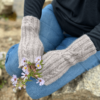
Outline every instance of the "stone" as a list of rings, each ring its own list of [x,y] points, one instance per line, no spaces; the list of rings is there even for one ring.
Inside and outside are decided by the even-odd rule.
[[[5,14],[6,15],[11,13],[12,12],[13,4],[13,0],[0,0],[0,14]]]
[[[18,20],[19,19],[21,19],[24,15],[24,1],[26,0],[14,0],[13,7],[14,12],[16,12]]]
[[[2,69],[0,67],[0,81],[2,77]]]
[[[20,90],[19,90],[15,93],[14,94],[12,86],[9,87],[5,86],[1,89],[0,94],[0,100],[32,100],[34,99],[30,98],[24,89]]]
[[[53,95],[55,95],[53,96],[63,94],[70,93],[74,93],[82,89],[82,90],[86,90],[89,91],[94,95],[99,97],[100,95],[100,65],[97,66],[93,68],[88,71],[85,72],[70,82],[57,91],[52,94]]]
[[[75,78],[75,79],[71,81],[67,84],[55,92],[50,95],[52,96],[49,96],[47,100],[100,100],[100,65],[97,66],[83,73],[79,76]],[[45,100],[46,97],[42,97],[44,98],[40,98],[39,100]]]
[[[15,93],[13,93],[13,89],[11,87],[7,88],[8,87],[3,87],[3,88],[0,93],[0,100],[17,100]]]
[[[12,40],[11,36],[9,39],[8,37],[8,41],[12,41]]]
[[[82,81],[80,81],[76,88],[76,91],[82,89],[91,91],[91,93],[93,93],[95,95],[100,97],[100,65],[98,66],[97,66],[87,72],[83,74],[83,78]]]

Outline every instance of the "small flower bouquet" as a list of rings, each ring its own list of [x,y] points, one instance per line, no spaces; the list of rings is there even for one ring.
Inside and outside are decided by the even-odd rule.
[[[44,85],[44,81],[45,82],[41,77],[42,77],[40,72],[39,74],[38,71],[40,71],[43,67],[43,60],[41,60],[41,56],[37,57],[35,60],[35,64],[32,63],[26,60],[26,58],[23,58],[21,62],[21,63],[23,67],[22,66],[22,71],[21,76],[22,74],[21,78],[17,78],[16,74],[15,76],[14,74],[13,77],[11,79],[13,86],[13,91],[16,91],[16,89],[20,89],[21,91],[21,88],[24,88],[25,90],[26,86],[26,82],[28,81],[32,81],[28,79],[30,79],[30,77],[36,78],[34,79],[37,79],[37,82],[35,83],[39,83],[40,86]]]

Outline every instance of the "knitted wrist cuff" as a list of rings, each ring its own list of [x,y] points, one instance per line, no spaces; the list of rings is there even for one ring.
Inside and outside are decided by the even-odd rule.
[[[36,32],[38,35],[39,33],[40,25],[40,21],[37,17],[31,16],[24,16],[22,20],[22,23],[21,28],[23,29],[24,28],[28,28],[28,30],[32,30]],[[34,33],[33,32],[33,34],[34,34]]]
[[[89,57],[97,52],[95,45],[93,43],[89,37],[85,34],[79,38],[72,43],[69,47],[65,49],[64,55],[65,55],[67,51],[74,53],[73,54],[73,55],[80,56],[81,57],[80,61],[84,61],[85,60]]]

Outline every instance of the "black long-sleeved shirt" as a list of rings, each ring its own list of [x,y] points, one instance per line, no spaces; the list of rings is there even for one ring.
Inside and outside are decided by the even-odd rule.
[[[91,38],[94,42],[96,38],[98,40],[100,41],[100,0],[53,0],[51,4],[53,5],[53,7],[54,13],[62,29],[67,33],[73,36],[77,36],[76,37],[80,36],[85,33],[90,33],[90,32],[94,33],[89,35],[91,35]],[[42,7],[44,3],[45,0],[25,0],[24,11],[24,16],[31,15],[36,17],[40,19],[41,17]]]
[[[36,18],[40,19],[42,10],[42,7],[45,1],[46,0],[25,0],[24,5],[24,16],[30,15],[33,16],[38,17]]]
[[[99,28],[100,26],[99,22],[100,24],[100,0],[53,0],[52,5],[53,3],[54,12],[57,19],[63,29],[64,30],[68,33],[74,36],[81,36],[79,35],[87,32],[90,32],[97,24]]]

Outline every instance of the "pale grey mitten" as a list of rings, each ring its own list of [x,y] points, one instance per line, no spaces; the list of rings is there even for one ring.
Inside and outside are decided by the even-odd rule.
[[[37,17],[31,16],[24,16],[22,20],[21,31],[21,37],[18,49],[19,64],[18,68],[21,68],[22,66],[22,65],[21,61],[24,56],[28,62],[29,60],[31,63],[35,63],[35,61],[36,57],[41,56],[43,55],[44,49],[43,45],[40,39],[39,38],[40,25],[40,21]]]
[[[40,75],[42,75],[42,79],[44,79],[45,83],[45,85],[48,85],[54,82],[62,76],[69,68],[77,63],[85,60],[91,56],[92,55],[96,53],[96,49],[93,43],[90,39],[85,33],[84,35],[75,40],[72,44],[65,49],[61,50],[50,51],[43,55],[42,57],[44,64],[43,69],[39,71],[39,72],[43,73]]]

